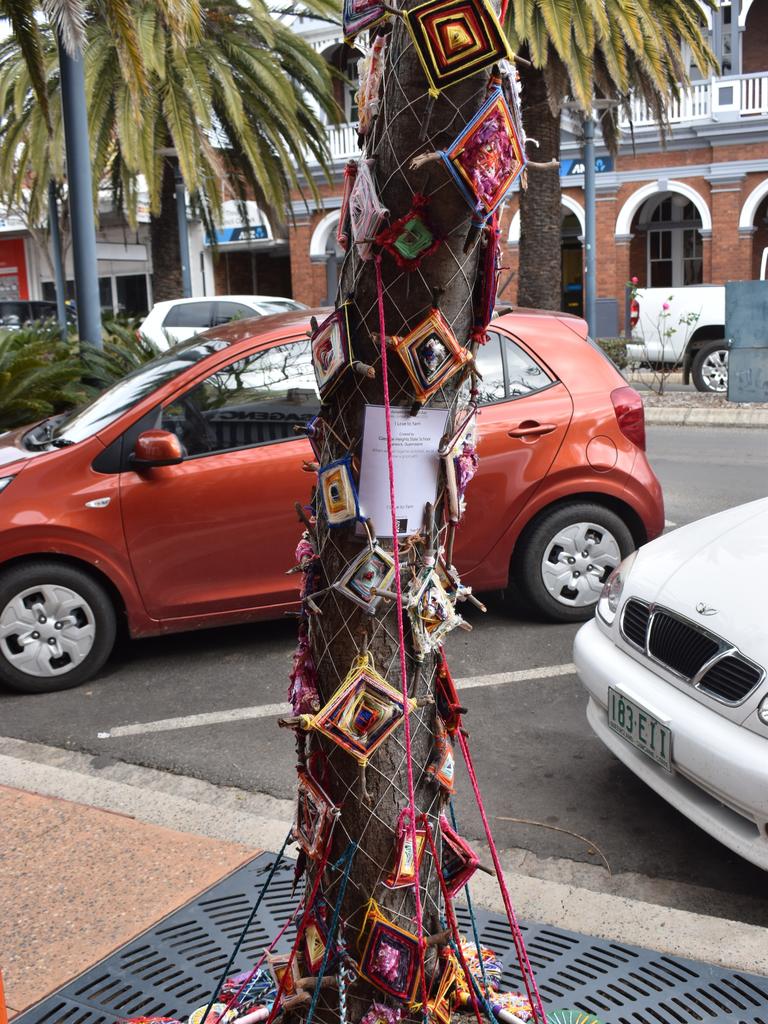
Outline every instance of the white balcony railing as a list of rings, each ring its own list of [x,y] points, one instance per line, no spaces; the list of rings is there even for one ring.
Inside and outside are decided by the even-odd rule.
[[[768,116],[768,71],[759,74],[716,78],[694,83],[669,105],[668,116],[670,124],[701,123],[707,121],[729,121]],[[359,156],[356,122],[325,127],[326,135],[332,163],[337,164]],[[639,96],[631,100],[632,125],[635,129],[654,126],[656,122],[651,110]],[[629,127],[629,121],[622,120],[622,127]]]
[[[358,157],[360,152],[358,144],[357,123],[347,123],[326,127],[326,136],[331,158],[334,163]]]
[[[715,78],[695,83],[681,93],[678,99],[671,101],[668,111],[668,119],[671,125],[711,120],[720,121],[768,115],[768,71],[756,74]],[[631,100],[632,125],[637,128],[652,126],[657,122],[651,110],[640,97]],[[629,120],[622,120],[622,126],[629,126]]]

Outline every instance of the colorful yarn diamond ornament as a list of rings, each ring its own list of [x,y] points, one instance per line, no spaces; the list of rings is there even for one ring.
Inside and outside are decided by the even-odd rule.
[[[343,304],[322,322],[312,334],[310,342],[313,365],[320,395],[323,400],[329,395],[339,382],[344,372],[351,363],[351,353],[349,337],[348,304]]]
[[[410,813],[409,809],[404,809],[398,818],[394,869],[384,881],[384,885],[392,889],[413,886],[423,855],[426,843],[426,829],[416,827],[416,841],[417,855],[414,859],[412,833],[410,822]]]
[[[455,788],[455,757],[451,738],[441,718],[437,718],[435,729],[435,734],[432,757],[426,768],[426,773],[432,776],[446,794],[453,795]]]
[[[358,963],[358,973],[369,982],[392,997],[409,1004],[413,1003],[420,980],[419,955],[419,946],[417,937],[407,930],[396,925],[383,914],[375,900],[370,900],[359,936],[360,957]]]
[[[433,309],[407,336],[392,338],[393,347],[404,364],[413,385],[416,397],[422,403],[426,401],[450,378],[465,367],[472,359],[471,353],[459,344],[449,324],[437,309]]]
[[[360,518],[358,494],[352,470],[351,456],[347,455],[318,469],[318,488],[329,527],[337,527]]]
[[[399,269],[408,271],[416,269],[426,257],[434,253],[441,243],[441,239],[435,235],[426,215],[426,210],[429,203],[429,198],[421,194],[416,194],[413,199],[411,209],[403,216],[379,233],[376,237],[376,243],[392,255]]]
[[[448,150],[440,152],[440,157],[475,214],[476,223],[483,224],[490,218],[507,196],[526,163],[522,138],[500,85],[493,85],[483,106],[455,140]]]
[[[456,985],[457,979],[457,972],[461,972],[461,967],[452,951],[449,951],[449,955],[441,956],[442,966],[442,972],[435,995],[428,999],[427,1006],[429,1021],[438,1024],[451,1024],[452,1012],[451,995]]]
[[[328,926],[320,907],[316,906],[310,911],[306,921],[302,939],[305,964],[310,974],[316,975],[320,969],[328,944]]]
[[[403,1013],[402,1009],[398,1007],[391,1007],[379,1002],[374,1001],[369,1009],[360,1021],[360,1024],[398,1024],[402,1021]]]
[[[512,58],[511,50],[494,10],[486,0],[430,0],[402,14],[428,82],[430,96],[437,97],[442,89],[461,81],[505,58]]]
[[[378,197],[371,167],[372,161],[362,160],[359,165],[349,201],[349,210],[352,238],[361,259],[368,260],[373,258],[373,242],[389,212],[383,205]]]
[[[339,811],[324,791],[307,771],[300,769],[298,773],[297,799],[292,836],[309,859],[318,859],[323,853],[330,823]]]
[[[428,568],[422,572],[421,576],[414,579],[408,597],[408,613],[411,624],[414,649],[414,656],[419,660],[423,660],[425,656],[439,649],[445,636],[455,628],[464,626],[464,620],[456,611],[435,569]]]
[[[451,899],[455,899],[457,895],[475,873],[480,863],[478,856],[472,849],[464,838],[453,829],[445,816],[441,814],[440,823],[440,830],[442,839],[441,868],[447,891]]]
[[[348,44],[361,32],[371,28],[385,18],[387,13],[384,4],[379,0],[344,0],[342,12],[342,30],[345,40]]]
[[[411,698],[404,704],[402,693],[394,688],[376,671],[372,656],[366,652],[355,659],[345,679],[328,702],[306,726],[320,732],[339,746],[362,765],[367,764],[369,758],[415,708],[417,702]]]
[[[350,562],[333,586],[336,590],[371,614],[375,614],[382,598],[378,591],[388,589],[395,574],[394,562],[391,556],[376,544],[364,550]]]

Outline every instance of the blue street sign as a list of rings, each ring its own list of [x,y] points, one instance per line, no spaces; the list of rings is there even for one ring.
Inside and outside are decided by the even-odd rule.
[[[585,170],[584,162],[582,160],[570,159],[560,161],[560,177],[583,175]],[[609,156],[595,158],[595,169],[596,173],[603,173],[612,171],[614,166],[613,158]]]
[[[240,242],[263,240],[268,239],[269,235],[267,229],[264,225],[258,224],[247,227],[243,225],[216,230],[216,241],[218,245]],[[210,237],[206,234],[206,244],[210,246],[211,242]]]

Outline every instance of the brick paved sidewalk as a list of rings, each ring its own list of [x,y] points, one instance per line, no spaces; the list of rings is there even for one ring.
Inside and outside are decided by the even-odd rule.
[[[19,1013],[196,895],[258,852],[238,843],[230,843],[146,824],[122,815],[55,798],[46,797],[0,786],[0,964],[10,1016]]]

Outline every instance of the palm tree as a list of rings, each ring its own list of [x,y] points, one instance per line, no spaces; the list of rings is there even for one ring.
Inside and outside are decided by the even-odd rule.
[[[254,198],[264,210],[276,211],[282,223],[286,199],[302,178],[312,183],[308,160],[325,161],[325,135],[318,111],[336,117],[326,62],[259,3],[202,2],[202,28],[183,39],[166,5],[140,0],[130,4],[138,76],[126,64],[131,52],[114,21],[101,6],[86,21],[85,73],[94,187],[110,182],[117,206],[134,222],[140,182],[147,190],[151,209],[156,298],[178,296],[181,287],[174,199],[173,161],[177,160],[186,186],[209,229],[221,210],[225,189],[236,199]],[[61,106],[53,100],[60,88],[55,35],[49,24],[38,29],[50,122],[37,98],[29,62],[19,40],[11,37],[0,44],[0,143],[0,192],[13,200],[25,188],[31,215],[43,216],[48,178],[63,180]],[[332,0],[313,0],[312,11],[325,17],[331,13]]]
[[[703,75],[716,68],[716,61],[703,36],[704,16],[699,0],[576,0],[564,4],[555,0],[510,0],[505,26],[512,45],[531,62],[520,66],[524,123],[528,135],[537,140],[538,148],[530,151],[538,164],[558,160],[560,150],[560,116],[564,101],[571,100],[577,108],[591,115],[594,98],[615,99],[617,107],[600,115],[603,138],[611,151],[618,147],[618,110],[627,110],[630,92],[643,96],[664,130],[666,102],[690,79],[680,48],[685,44]],[[561,205],[559,172],[556,167],[531,169],[527,188],[520,195],[521,228],[518,302],[522,305],[560,309],[560,239]],[[715,0],[705,0],[708,6],[716,7]]]

